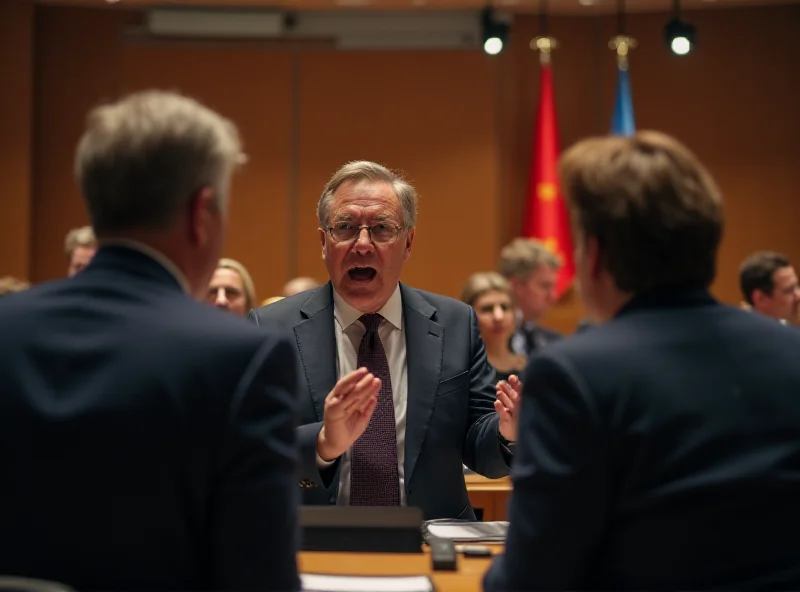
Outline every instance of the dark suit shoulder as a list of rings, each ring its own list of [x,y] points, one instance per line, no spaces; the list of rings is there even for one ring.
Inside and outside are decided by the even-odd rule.
[[[725,384],[747,385],[756,389],[785,377],[784,385],[800,379],[800,369],[795,362],[800,346],[800,332],[763,317],[722,304],[714,303],[709,305],[684,308],[657,308],[637,310],[587,331],[553,343],[533,358],[545,357],[578,376],[590,387],[595,396],[607,399],[612,407],[619,403],[617,396],[621,391],[634,392],[645,398],[674,390],[688,393],[685,384],[689,378],[718,386]]]

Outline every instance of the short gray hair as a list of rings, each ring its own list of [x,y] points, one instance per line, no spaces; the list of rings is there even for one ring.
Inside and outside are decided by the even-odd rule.
[[[325,228],[328,224],[333,196],[340,186],[347,182],[372,181],[383,181],[391,184],[397,196],[403,211],[403,223],[405,228],[414,228],[416,223],[418,196],[413,186],[404,179],[400,173],[392,171],[380,164],[368,161],[354,161],[346,164],[337,170],[325,186],[318,203],[317,213],[320,227]]]
[[[115,103],[98,107],[88,115],[87,128],[78,145],[75,163],[75,170],[86,200],[95,231],[99,235],[132,229],[164,229],[172,223],[191,196],[204,187],[213,187],[220,212],[226,210],[229,178],[236,166],[245,161],[237,128],[233,123],[193,99],[175,93],[159,91],[145,91],[128,96]]]
[[[508,279],[515,278],[523,280],[539,269],[542,265],[546,265],[555,270],[559,270],[562,264],[558,256],[551,252],[543,242],[531,238],[516,238],[501,250],[499,268],[500,273]]]
[[[93,230],[91,226],[85,226],[73,229],[68,232],[65,238],[65,243],[64,248],[67,256],[71,256],[73,251],[79,247],[84,247],[93,248],[97,246],[96,238]]]

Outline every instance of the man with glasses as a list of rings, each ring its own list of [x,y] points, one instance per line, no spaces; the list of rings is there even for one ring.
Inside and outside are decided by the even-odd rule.
[[[318,203],[319,238],[330,281],[316,290],[293,296],[251,312],[249,317],[261,326],[282,325],[293,335],[301,361],[300,423],[301,473],[299,485],[304,491],[303,503],[366,506],[418,506],[427,518],[476,518],[464,484],[462,463],[482,475],[494,478],[508,474],[516,433],[515,410],[520,383],[515,376],[495,386],[495,374],[487,360],[473,308],[455,300],[411,288],[398,282],[404,263],[410,257],[415,234],[417,194],[411,185],[381,165],[364,161],[346,164],[329,180]]]

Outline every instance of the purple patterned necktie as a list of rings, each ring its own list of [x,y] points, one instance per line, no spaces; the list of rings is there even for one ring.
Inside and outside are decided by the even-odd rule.
[[[357,367],[366,367],[373,375],[381,380],[381,386],[376,407],[365,431],[352,447],[350,494],[350,506],[399,506],[399,482],[395,415],[391,380],[387,358],[378,333],[378,328],[383,318],[378,314],[366,314],[359,319],[365,326],[366,332],[360,344],[357,359]]]

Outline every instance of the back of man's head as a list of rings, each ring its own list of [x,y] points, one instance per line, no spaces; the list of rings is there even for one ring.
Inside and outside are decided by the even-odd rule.
[[[601,265],[612,277],[617,289],[623,292],[638,293],[660,288],[708,287],[715,277],[717,252],[723,230],[723,211],[720,193],[710,174],[695,156],[677,140],[659,132],[640,132],[631,137],[606,137],[583,140],[564,153],[560,165],[562,186],[570,206],[578,245],[594,239],[600,251]]]
[[[84,194],[94,230],[100,240],[124,237],[158,236],[173,231],[202,257],[206,285],[216,265],[224,232],[230,174],[244,159],[238,132],[234,124],[191,98],[168,92],[148,91],[128,96],[115,103],[96,108],[89,115],[86,130],[78,145],[75,165],[76,173]],[[204,291],[207,285],[197,286]]]

